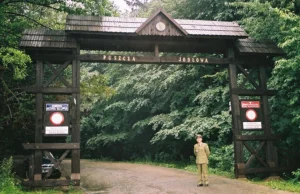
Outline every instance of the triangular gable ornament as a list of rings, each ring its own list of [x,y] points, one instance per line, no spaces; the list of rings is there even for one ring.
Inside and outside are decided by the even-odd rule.
[[[165,10],[160,9],[159,10],[144,22],[135,32],[139,35],[145,35],[164,36],[184,36],[189,34],[168,14],[164,11]]]

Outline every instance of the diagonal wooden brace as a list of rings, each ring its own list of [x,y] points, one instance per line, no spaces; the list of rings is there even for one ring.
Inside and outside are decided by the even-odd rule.
[[[55,69],[51,63],[47,62],[44,64],[48,64],[47,65],[53,73],[53,74],[50,78],[45,85],[47,88],[58,76],[59,78],[65,85],[65,86],[70,87],[72,86],[62,77],[62,74],[64,71],[68,66],[71,62],[72,61],[66,61],[63,65],[56,69]]]
[[[245,71],[245,70],[241,65],[237,64],[238,69],[242,72],[242,73],[248,80],[256,89],[260,88],[260,87],[256,82],[250,75],[249,73]]]
[[[256,158],[257,158],[258,161],[266,167],[268,167],[268,166],[262,159],[258,154],[261,149],[262,149],[265,144],[265,140],[264,142],[263,140],[256,150],[254,150],[245,142],[242,143],[245,145],[245,146],[251,153],[252,154],[246,164],[245,167],[248,168],[250,164],[251,164],[255,157]]]
[[[48,178],[52,174],[54,169],[58,169],[67,180],[70,180],[70,177],[64,170],[60,165],[61,165],[61,163],[65,157],[69,154],[70,150],[66,150],[61,157],[57,160],[53,157],[52,156],[48,151],[44,151],[44,153],[51,161],[54,165],[49,171],[44,178],[44,180]]]

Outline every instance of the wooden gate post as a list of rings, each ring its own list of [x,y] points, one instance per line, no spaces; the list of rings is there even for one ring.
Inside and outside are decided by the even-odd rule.
[[[35,125],[35,142],[38,143],[42,143],[43,139],[42,133],[43,123],[43,95],[41,91],[36,93],[36,106]],[[35,150],[34,153],[34,167],[33,165],[34,180],[41,180],[42,178],[42,171],[41,167],[42,163],[42,151],[40,150]],[[37,61],[36,66],[36,87],[43,87],[44,65],[42,61]]]
[[[259,98],[261,98],[263,115],[264,127],[264,131],[265,135],[270,136],[272,135],[272,131],[270,119],[270,109],[267,95],[263,95]],[[278,167],[278,163],[277,165],[275,161],[276,160],[276,156],[277,152],[275,152],[275,148],[272,140],[267,140],[266,143],[266,161],[269,167]],[[260,65],[259,68],[259,80],[261,88],[261,89],[266,90],[267,90],[267,83],[266,66],[262,65]],[[276,174],[271,174],[274,175]]]
[[[232,111],[232,124],[234,139],[234,153],[235,167],[234,165],[235,173],[235,177],[238,178],[245,178],[245,174],[243,171],[244,167],[245,169],[245,164],[243,158],[243,145],[241,141],[238,141],[234,138],[238,135],[241,135],[240,118],[239,97],[239,95],[233,93],[233,89],[237,89],[238,88],[237,79],[237,69],[236,64],[229,64],[228,70],[229,76],[230,91],[230,95]],[[234,57],[234,52],[232,48],[228,49],[227,57],[233,59]]]
[[[72,93],[72,99],[73,103],[71,117],[72,115],[72,133],[71,142],[74,143],[80,143],[80,94],[81,93],[77,92],[76,93]],[[71,180],[80,180],[80,150],[75,148],[72,152],[71,176]],[[72,84],[73,88],[76,88],[79,92],[80,90],[80,62],[77,57],[74,58],[77,58],[72,60]],[[80,52],[79,48],[73,50],[73,57],[77,56],[81,53]]]

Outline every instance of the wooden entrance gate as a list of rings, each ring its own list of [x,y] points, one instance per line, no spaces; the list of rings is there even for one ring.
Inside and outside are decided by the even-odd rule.
[[[36,85],[25,90],[36,95],[36,112],[35,143],[23,145],[25,149],[34,149],[34,156],[33,175],[28,183],[35,186],[52,185],[80,184],[80,109],[80,62],[119,63],[141,64],[145,63],[166,64],[195,64],[218,65],[228,69],[229,74],[230,94],[232,108],[233,134],[235,158],[235,176],[241,178],[250,173],[266,172],[275,173],[286,169],[278,166],[276,150],[272,142],[280,137],[272,135],[268,97],[277,93],[267,89],[267,81],[266,70],[274,65],[272,60],[272,56],[283,55],[282,51],[271,42],[260,42],[250,38],[242,28],[235,22],[230,22],[191,20],[174,19],[162,10],[159,10],[149,18],[126,18],[87,16],[68,16],[65,30],[61,31],[38,29],[25,30],[20,44],[36,63]],[[43,141],[45,131],[43,117],[45,111],[43,106],[47,95],[67,95],[71,111],[71,122],[70,126],[71,143],[47,143]],[[71,176],[66,176],[66,180],[48,180],[49,174],[42,178],[41,165],[42,153],[49,155],[48,150],[71,150],[72,159]],[[257,122],[242,122],[240,101],[245,98],[259,101],[261,112],[261,120]],[[143,54],[131,55],[81,54],[79,50],[85,50],[138,52]],[[184,53],[195,53],[216,54],[220,57],[188,57]],[[51,159],[57,168],[64,172],[60,165],[61,161],[65,158],[69,151],[65,151],[59,160]],[[65,78],[63,71],[71,65],[72,75],[69,81]],[[244,82],[238,86],[238,78],[241,74],[245,77]],[[51,84],[56,78],[62,82],[59,86]],[[261,167],[252,167],[253,162],[257,160]],[[162,55],[162,53],[183,53],[180,55]],[[250,157],[245,159],[244,152],[250,152]],[[246,124],[252,128],[245,128]],[[51,71],[45,71],[45,67]]]

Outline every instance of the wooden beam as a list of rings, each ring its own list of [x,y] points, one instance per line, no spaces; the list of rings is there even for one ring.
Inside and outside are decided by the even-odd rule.
[[[49,178],[48,177],[52,174],[52,173],[54,169],[58,169],[64,177],[68,180],[72,179],[70,177],[65,171],[61,165],[60,165],[63,160],[68,154],[70,151],[71,150],[66,150],[61,157],[57,160],[47,151],[45,149],[44,153],[51,161],[54,165],[48,172],[44,178],[44,180]]]
[[[25,149],[42,150],[53,150],[70,149],[80,149],[80,143],[24,143],[22,144],[24,148]]]
[[[32,187],[48,187],[65,186],[71,186],[69,185],[76,186],[80,186],[80,180],[69,180],[51,179],[46,179],[48,180],[32,181],[23,181],[22,184],[23,186]]]
[[[266,167],[269,167],[263,160],[259,155],[259,151],[262,149],[265,144],[265,141],[262,141],[256,150],[252,149],[246,142],[243,142],[244,146],[250,151],[251,155],[249,159],[246,163],[245,168],[246,168],[253,162],[254,158],[255,158],[262,164]]]
[[[27,87],[29,88],[24,88],[25,92],[30,93],[36,93],[53,94],[67,94],[76,93],[80,93],[80,89],[78,88],[69,88],[65,87],[61,88],[52,88],[36,87]]]
[[[73,93],[72,96],[72,108],[71,112],[72,120],[71,142],[74,143],[80,143],[80,94],[78,93]],[[72,175],[76,174],[79,175],[75,177],[80,179],[80,155],[80,150],[72,150],[71,157],[71,177],[73,179],[75,178]],[[72,86],[76,88],[80,89],[80,61],[74,59],[72,62]],[[78,54],[79,56],[80,52],[79,49],[77,50],[73,50],[74,55]]]
[[[159,56],[159,45],[157,44],[155,44],[154,52],[154,56],[158,58]]]
[[[162,56],[164,57],[160,57],[160,63],[165,64],[208,64],[223,65],[227,65],[233,61],[232,59],[224,58],[216,58],[198,57],[194,57],[176,56]]]
[[[108,55],[90,54],[84,54],[79,56],[79,60],[82,62],[91,62],[110,63],[128,63],[132,64],[151,63],[160,63],[159,58],[158,58],[154,56],[133,56],[115,55]]]
[[[239,87],[238,86],[237,81],[238,81],[237,74],[237,69],[236,64],[232,63],[230,63],[228,67],[229,79],[230,96],[232,111],[232,126],[233,134],[236,135],[241,135],[241,128],[240,115],[239,96],[232,91]],[[242,142],[238,141],[234,141],[234,155],[235,167],[236,175],[235,173],[236,178],[244,178],[245,174],[237,168],[237,164],[241,165],[239,166],[244,166],[243,151],[243,146]],[[229,47],[226,54],[226,57],[233,60],[235,58],[235,54],[233,48]]]
[[[43,106],[44,102],[43,99],[43,95],[41,91],[37,91],[36,93],[36,97],[35,114],[36,112],[35,119],[35,143],[42,143],[43,137],[42,138],[43,122]],[[34,180],[41,180],[42,178],[42,168],[41,170],[42,162],[42,152],[39,150],[35,150],[34,155],[34,167],[33,165]],[[37,87],[41,87],[43,86],[44,74],[44,65],[42,61],[37,61],[36,66],[36,85]]]
[[[234,88],[231,90],[232,94],[236,94],[242,96],[270,96],[276,95],[277,91],[273,90],[260,89],[252,90],[236,88]]]
[[[84,54],[79,56],[79,60],[82,62],[90,62],[111,63],[120,63],[125,64],[123,63],[136,64],[146,63],[151,64],[151,63],[160,64],[207,64],[226,65],[230,63],[235,62],[231,59],[223,58],[217,58],[197,57],[175,56],[164,56],[160,57],[152,56],[132,56],[116,55],[112,55],[90,54]],[[158,55],[158,51],[154,51],[157,53],[154,55]]]
[[[249,82],[257,89],[259,89],[260,88],[258,84],[256,82],[250,75],[241,65],[237,64],[238,69],[239,69]]]
[[[64,86],[71,87],[69,83],[64,78],[61,74],[63,73],[65,69],[69,66],[71,61],[67,61],[57,69],[56,70],[50,62],[48,62],[46,63],[48,67],[49,67],[53,74],[49,79],[45,85],[45,87],[47,87],[58,77],[59,77],[61,81],[66,85]]]
[[[268,140],[276,140],[280,139],[280,136],[278,135],[235,135],[235,140],[238,141],[253,141]]]

